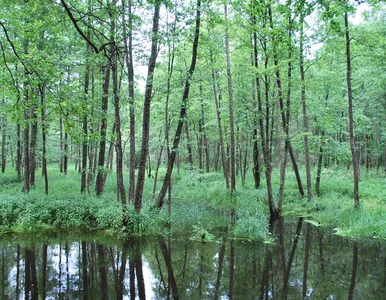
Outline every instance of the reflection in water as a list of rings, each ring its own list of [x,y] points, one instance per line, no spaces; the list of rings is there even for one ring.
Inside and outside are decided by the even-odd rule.
[[[242,242],[223,237],[218,243],[204,243],[160,238],[154,239],[133,239],[122,244],[110,245],[95,242],[90,237],[86,240],[80,240],[69,237],[58,242],[38,242],[34,237],[24,240],[16,236],[4,237],[0,243],[1,268],[0,295],[1,299],[150,299],[348,299],[386,299],[386,243],[377,241],[354,242],[337,236],[330,235],[328,230],[314,227],[300,218],[296,223],[290,223],[278,220],[273,231],[277,238],[275,244]]]

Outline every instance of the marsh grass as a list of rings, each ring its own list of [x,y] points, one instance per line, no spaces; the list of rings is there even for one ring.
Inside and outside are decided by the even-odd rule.
[[[104,192],[101,197],[96,197],[92,186],[90,195],[80,195],[80,174],[72,169],[67,176],[58,172],[55,165],[49,171],[49,180],[50,184],[49,195],[45,195],[43,181],[38,175],[36,185],[27,196],[21,192],[22,185],[15,173],[10,171],[0,175],[0,231],[15,231],[36,230],[40,228],[98,228],[113,234],[146,235],[167,235],[188,237],[195,239],[203,236],[210,241],[215,240],[225,232],[235,238],[250,240],[269,240],[268,225],[268,209],[265,182],[263,177],[260,189],[254,189],[252,176],[249,172],[244,188],[239,184],[233,196],[226,189],[222,173],[203,173],[197,169],[181,168],[180,173],[173,173],[172,212],[169,217],[166,201],[162,210],[154,209],[154,201],[152,197],[153,178],[148,178],[145,182],[142,211],[138,215],[129,204],[126,210],[128,225],[125,229],[122,225],[122,208],[116,197],[116,179],[114,174],[108,174]],[[304,216],[315,223],[334,226],[338,234],[355,237],[371,237],[386,239],[386,178],[373,172],[361,173],[360,192],[361,205],[360,209],[355,209],[352,194],[352,174],[344,169],[324,169],[322,173],[321,196],[316,196],[310,201],[300,197],[293,172],[289,167],[287,171],[283,208],[283,215],[296,216]],[[279,171],[275,169],[273,175],[273,185],[276,200],[279,184]],[[231,211],[237,217],[231,222]]]

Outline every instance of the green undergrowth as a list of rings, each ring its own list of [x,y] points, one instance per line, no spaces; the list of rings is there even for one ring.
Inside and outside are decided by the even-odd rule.
[[[225,187],[224,179],[221,173],[204,173],[197,169],[185,168],[173,174],[172,208],[169,216],[166,199],[163,208],[159,210],[154,208],[155,201],[152,196],[153,178],[148,178],[145,182],[142,211],[138,214],[130,203],[127,207],[123,218],[122,207],[117,200],[114,174],[108,174],[104,192],[101,197],[95,197],[92,185],[90,195],[80,195],[80,173],[71,170],[67,176],[59,173],[55,168],[49,170],[50,191],[48,195],[44,194],[43,180],[38,175],[36,185],[27,196],[21,192],[22,184],[11,171],[0,175],[0,232],[20,232],[59,228],[63,230],[84,228],[99,229],[116,236],[147,236],[166,235],[203,241],[220,241],[224,235],[232,238],[248,240],[270,240],[266,190],[264,178],[259,189],[254,189],[251,173],[242,187],[238,180],[237,190],[231,195]],[[321,196],[316,196],[310,201],[299,196],[298,188],[292,170],[288,167],[282,214],[293,216],[305,216],[317,224],[334,226],[338,234],[354,237],[367,237],[386,238],[386,177],[374,173],[362,173],[360,187],[361,209],[355,209],[352,194],[352,174],[342,169],[322,170]],[[273,172],[273,186],[276,200],[279,184],[278,169]],[[163,182],[161,178],[157,186],[158,190]],[[165,170],[160,168],[160,179]],[[122,226],[124,218],[126,225]]]

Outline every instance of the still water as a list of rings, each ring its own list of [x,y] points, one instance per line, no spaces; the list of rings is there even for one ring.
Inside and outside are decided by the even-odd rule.
[[[38,234],[24,236],[16,235],[1,236],[0,247],[0,299],[195,299],[386,299],[386,243],[374,240],[358,241],[343,238],[332,234],[331,229],[315,227],[301,219],[289,222],[277,221],[274,230],[275,241],[272,245],[259,242],[244,242],[230,239],[224,234],[220,234],[217,242],[206,243],[191,241],[185,238],[175,239],[164,238],[148,239],[137,239],[121,242],[99,237],[93,233],[71,235],[62,233]]]

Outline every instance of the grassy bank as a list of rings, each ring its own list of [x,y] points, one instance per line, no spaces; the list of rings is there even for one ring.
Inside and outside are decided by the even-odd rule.
[[[264,181],[261,188],[257,190],[253,188],[252,178],[248,178],[244,187],[239,185],[234,196],[230,196],[224,185],[222,174],[214,173],[201,173],[197,170],[181,170],[180,174],[174,173],[173,185],[172,213],[169,217],[166,206],[159,211],[154,209],[151,191],[154,182],[152,178],[146,179],[142,213],[137,215],[130,204],[127,211],[129,225],[124,229],[121,224],[122,210],[116,198],[115,178],[113,174],[108,175],[104,193],[101,197],[94,197],[92,188],[91,195],[80,195],[80,174],[71,170],[67,176],[60,173],[53,167],[49,172],[50,187],[49,195],[44,195],[43,179],[38,176],[35,188],[26,196],[21,192],[22,182],[18,181],[15,173],[10,171],[0,175],[0,231],[25,231],[46,228],[98,228],[114,234],[135,234],[146,235],[169,234],[197,239],[215,240],[225,231],[237,238],[255,240],[268,238],[268,209]],[[335,226],[339,234],[356,237],[367,237],[386,238],[386,177],[373,172],[362,173],[360,185],[361,208],[355,211],[352,193],[352,175],[343,169],[323,170],[322,176],[321,195],[309,202],[304,198],[299,197],[294,176],[289,168],[288,173],[283,210],[284,215],[304,216],[316,223]],[[278,174],[274,173],[274,191],[278,190],[279,178]]]

